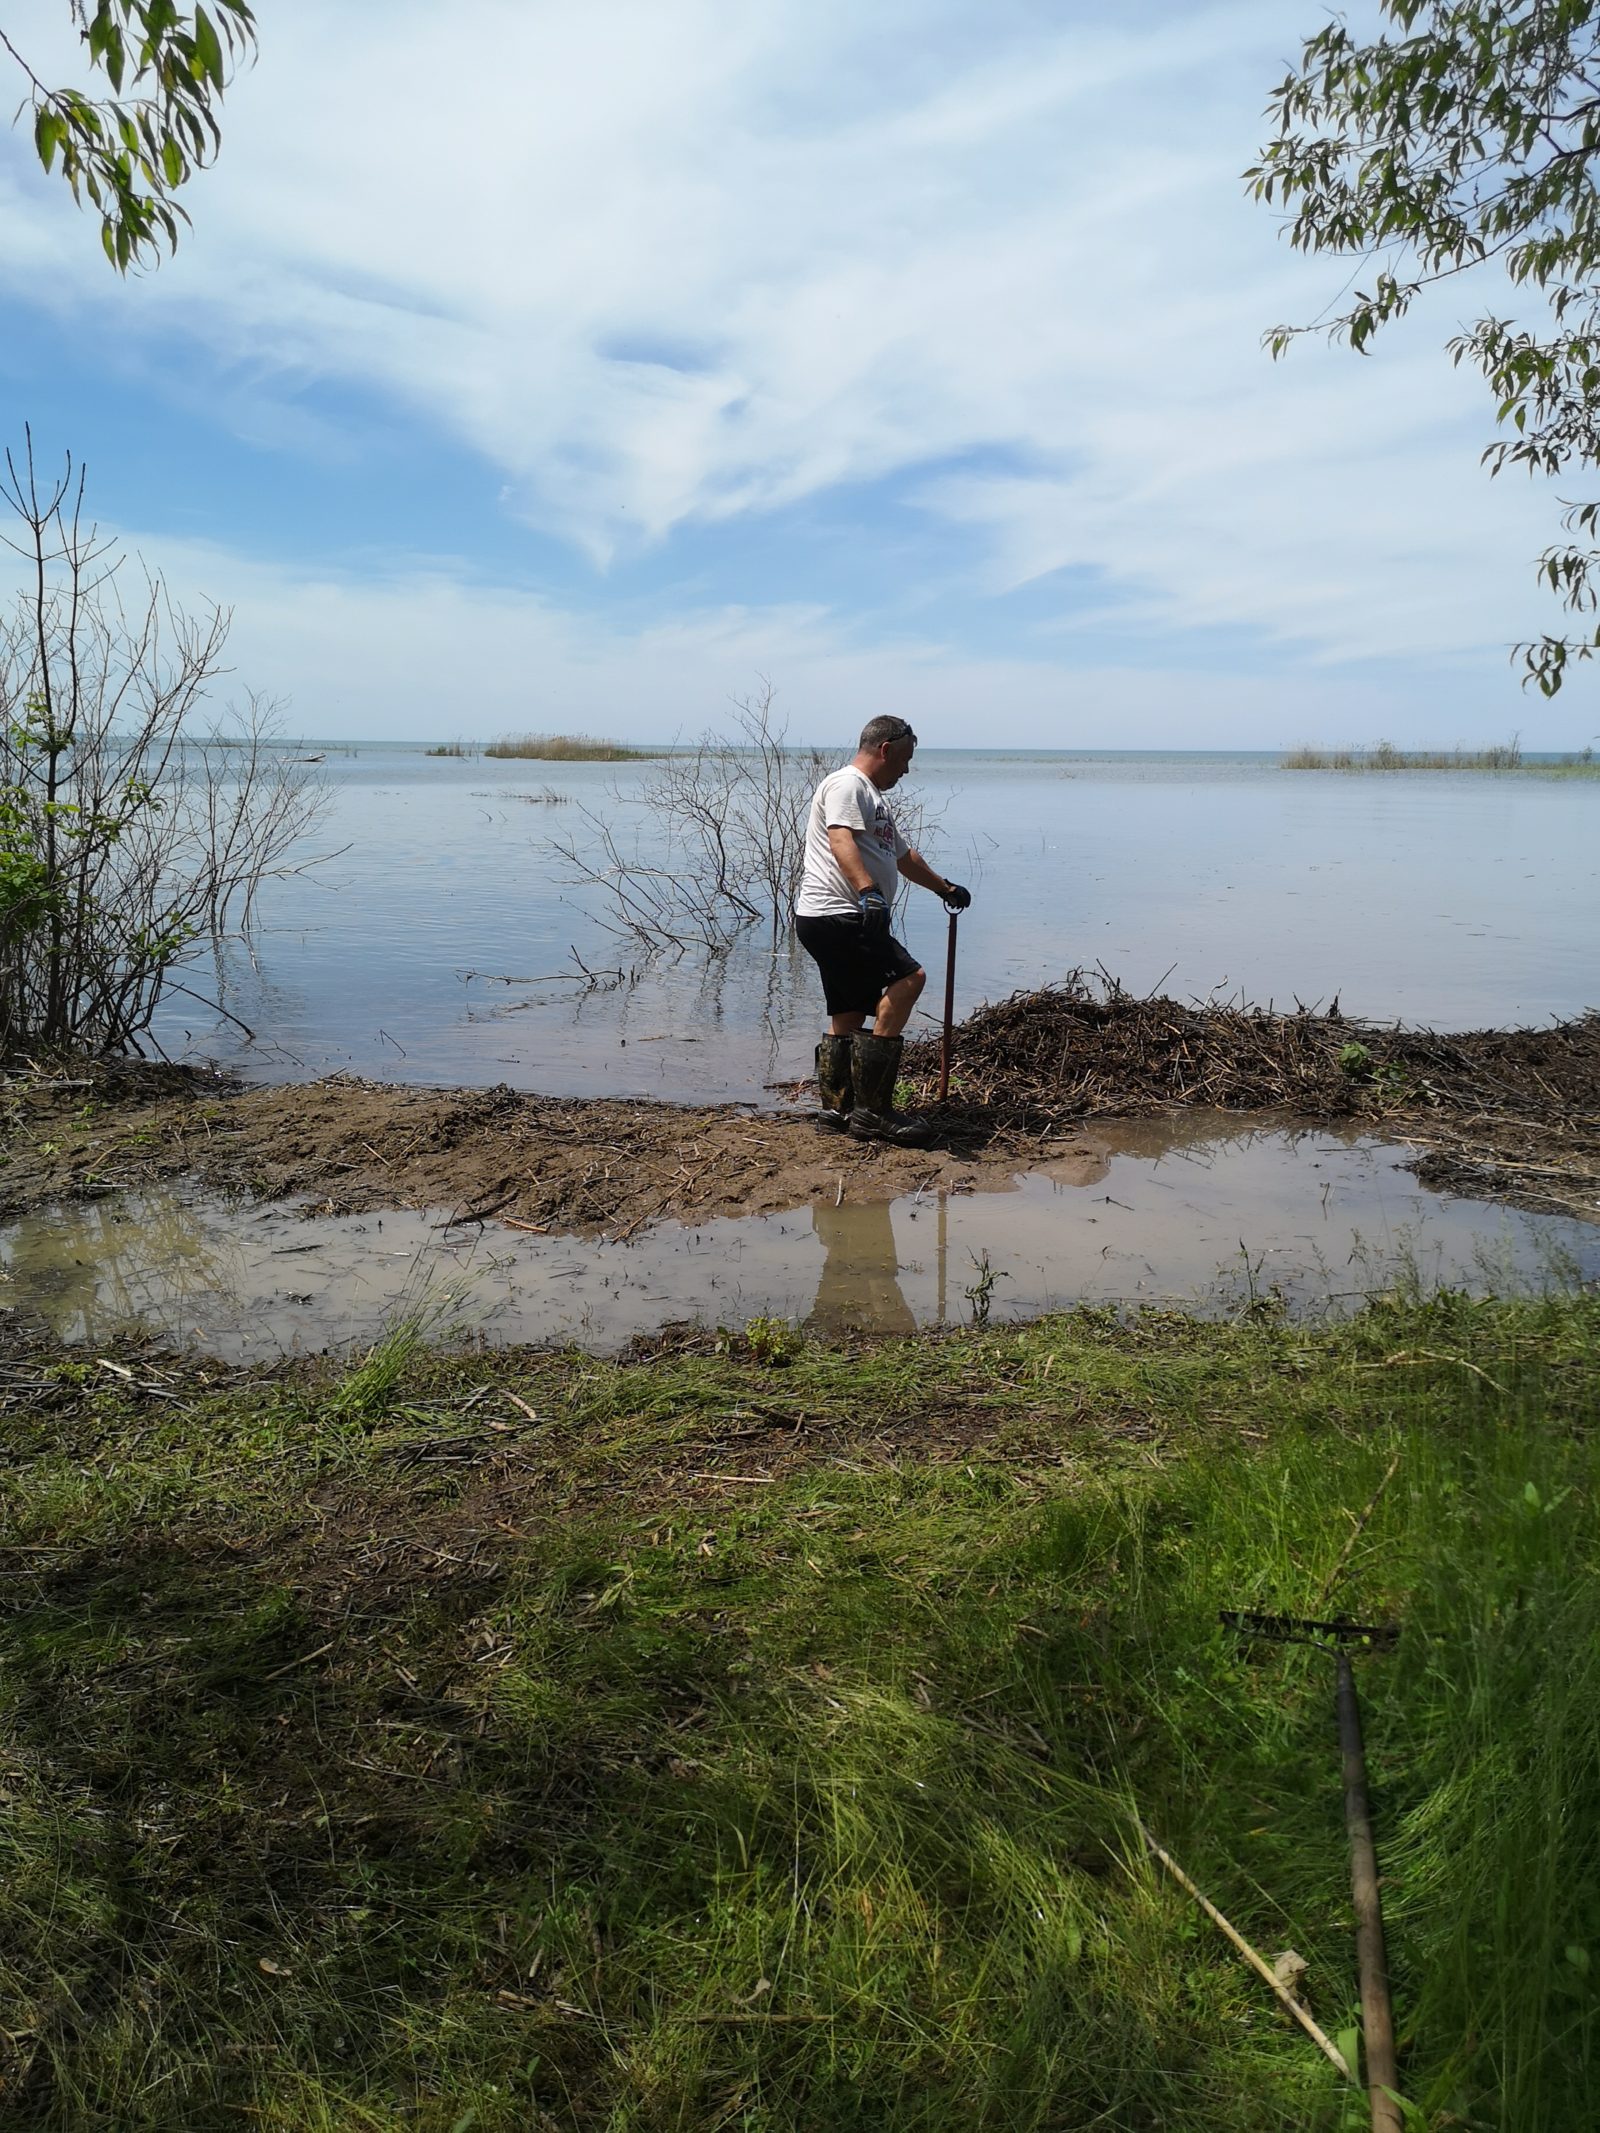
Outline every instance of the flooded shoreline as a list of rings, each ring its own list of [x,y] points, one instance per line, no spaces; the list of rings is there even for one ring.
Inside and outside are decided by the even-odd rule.
[[[1458,1195],[1591,1222],[1600,1219],[1600,1013],[1539,1029],[1445,1033],[1360,1022],[1338,1012],[1281,1014],[1240,1004],[1190,1005],[1073,974],[1058,984],[981,1008],[958,1028],[948,1100],[939,1099],[938,1044],[924,1037],[906,1045],[900,1101],[926,1113],[930,1144],[921,1149],[820,1131],[809,1083],[775,1084],[784,1101],[707,1106],[522,1092],[508,1085],[443,1089],[346,1077],[253,1086],[186,1068],[122,1060],[0,1081],[0,1222],[56,1204],[178,1184],[259,1202],[298,1198],[325,1215],[429,1207],[451,1222],[493,1221],[531,1233],[629,1237],[650,1223],[784,1212],[829,1191],[842,1200],[889,1200],[906,1190],[995,1190],[1021,1171],[1085,1153],[1092,1135],[1143,1117],[1178,1122],[1211,1113],[1233,1127],[1314,1123],[1400,1146],[1427,1182]]]
[[[822,1332],[900,1332],[985,1318],[1027,1318],[1086,1301],[1221,1310],[1269,1297],[1292,1309],[1334,1308],[1394,1283],[1502,1289],[1600,1276],[1600,1017],[1538,1030],[1447,1035],[1241,1007],[1195,1008],[1074,981],[981,1010],[961,1028],[949,1102],[936,1102],[935,1053],[926,1043],[906,1048],[907,1095],[926,1106],[933,1144],[919,1149],[820,1130],[806,1085],[790,1084],[788,1104],[693,1106],[331,1079],[250,1089],[178,1068],[116,1064],[9,1080],[0,1095],[0,1308],[35,1314],[65,1340],[137,1328],[240,1357],[355,1345],[419,1314],[434,1336],[615,1348],[679,1322],[734,1326],[768,1316]]]
[[[302,1200],[247,1206],[182,1182],[34,1212],[0,1229],[0,1309],[25,1313],[60,1342],[102,1344],[132,1330],[239,1362],[364,1347],[401,1319],[418,1319],[430,1339],[495,1345],[573,1345],[607,1355],[674,1325],[741,1328],[753,1320],[778,1320],[824,1338],[1028,1318],[1086,1303],[1173,1307],[1213,1316],[1264,1303],[1300,1314],[1348,1310],[1384,1287],[1446,1285],[1504,1292],[1600,1279],[1600,1227],[1440,1196],[1403,1168],[1405,1152],[1348,1129],[1248,1125],[1204,1114],[1125,1122],[1084,1137],[1078,1148],[982,1186],[925,1183],[893,1195],[845,1198],[837,1185],[782,1211],[647,1223],[628,1236],[536,1235],[489,1221],[460,1225],[436,1208],[327,1213]]]

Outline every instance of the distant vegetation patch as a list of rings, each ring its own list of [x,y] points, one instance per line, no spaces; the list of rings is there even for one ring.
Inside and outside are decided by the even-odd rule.
[[[1281,767],[1293,770],[1374,771],[1445,771],[1530,772],[1549,775],[1600,775],[1592,747],[1564,757],[1528,760],[1517,737],[1482,750],[1418,751],[1403,750],[1384,740],[1368,748],[1324,749],[1303,744],[1285,753]]]
[[[570,761],[617,761],[647,758],[663,754],[663,750],[628,746],[612,740],[580,735],[550,735],[524,734],[503,736],[487,745],[483,752],[489,758]]]
[[[454,742],[427,747],[425,754],[430,757],[462,759],[472,759],[480,753],[478,746],[458,740]]]

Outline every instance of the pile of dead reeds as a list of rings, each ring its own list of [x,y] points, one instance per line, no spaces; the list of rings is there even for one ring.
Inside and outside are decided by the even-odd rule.
[[[1111,979],[1094,984],[1075,972],[1059,984],[984,1007],[960,1027],[955,1048],[961,1100],[1003,1110],[1017,1107],[1071,1117],[1143,1111],[1177,1104],[1223,1109],[1286,1109],[1316,1116],[1345,1116],[1358,1108],[1358,1092],[1338,1057],[1354,1032],[1336,1013],[1282,1015],[1254,1007],[1188,1006],[1162,996],[1135,998]],[[924,1039],[907,1049],[907,1070],[920,1076],[937,1070],[938,1039]]]
[[[1134,997],[1112,979],[1074,972],[1061,983],[983,1007],[956,1032],[956,1090],[964,1103],[1074,1117],[1137,1112],[1177,1105],[1233,1110],[1282,1110],[1319,1119],[1347,1119],[1398,1108],[1473,1110],[1515,1108],[1525,1116],[1600,1114],[1600,1015],[1592,1014],[1544,1030],[1490,1031],[1453,1035],[1353,1022],[1335,1007],[1324,1013],[1215,1002],[1185,1004],[1163,996]],[[937,1072],[939,1041],[931,1036],[907,1046],[906,1070],[920,1079]]]

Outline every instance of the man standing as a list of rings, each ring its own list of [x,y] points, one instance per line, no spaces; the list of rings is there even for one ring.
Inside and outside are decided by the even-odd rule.
[[[816,1065],[823,1125],[861,1137],[923,1147],[932,1135],[922,1119],[896,1117],[893,1102],[906,1022],[925,984],[926,973],[889,929],[898,876],[933,892],[955,911],[968,907],[970,891],[936,873],[902,836],[883,796],[906,775],[917,739],[904,719],[880,715],[864,726],[853,761],[823,780],[812,799],[807,822],[802,880],[796,908],[796,931],[803,946],[820,967],[830,1030],[817,1046]]]

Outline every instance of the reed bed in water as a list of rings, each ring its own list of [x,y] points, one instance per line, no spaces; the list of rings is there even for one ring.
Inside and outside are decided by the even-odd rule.
[[[618,761],[651,758],[665,751],[627,745],[613,740],[581,735],[553,734],[530,734],[503,736],[487,744],[482,752],[488,758],[564,761]]]
[[[1524,772],[1543,775],[1600,775],[1592,748],[1554,759],[1530,761],[1525,756],[1518,738],[1480,750],[1404,750],[1385,740],[1369,748],[1342,747],[1333,750],[1304,744],[1285,752],[1280,768],[1319,771],[1439,771]]]

